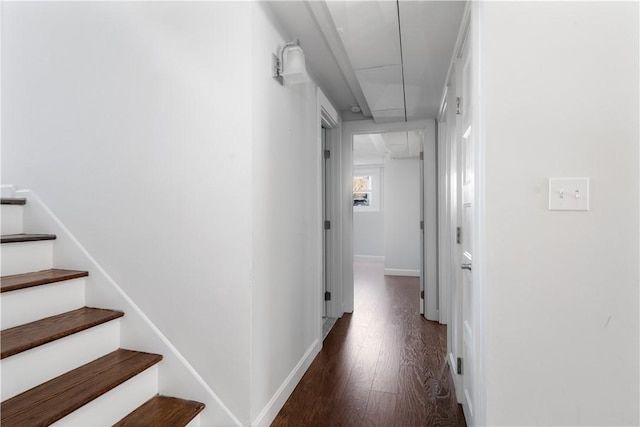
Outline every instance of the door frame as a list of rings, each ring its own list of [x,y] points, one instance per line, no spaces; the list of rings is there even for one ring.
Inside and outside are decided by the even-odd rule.
[[[449,97],[449,84],[445,89],[444,102],[441,107],[437,122],[437,150],[438,190],[438,259],[439,305],[439,322],[446,325],[450,323],[451,313],[450,301],[451,295],[451,246],[452,242],[450,234],[452,223],[451,218],[452,210],[450,194],[452,190],[452,170],[451,166],[452,154],[449,138],[451,129],[448,122],[450,110]]]
[[[472,218],[474,231],[473,248],[473,277],[474,295],[473,302],[475,333],[475,364],[472,370],[475,374],[473,395],[474,409],[473,419],[466,421],[471,425],[486,425],[487,407],[485,361],[485,322],[487,283],[486,274],[485,227],[485,161],[484,155],[486,143],[484,132],[484,91],[483,42],[484,2],[469,2],[466,7],[461,24],[442,99],[439,121],[447,126],[445,143],[447,152],[444,160],[448,168],[447,172],[450,182],[444,193],[447,199],[445,209],[447,213],[445,224],[439,223],[441,236],[449,236],[449,251],[441,253],[440,267],[449,266],[449,320],[447,338],[448,361],[456,390],[456,396],[459,403],[463,402],[461,376],[456,373],[457,358],[462,356],[461,338],[463,325],[460,319],[463,301],[460,296],[461,286],[459,247],[456,242],[455,228],[460,225],[459,174],[461,170],[459,149],[456,134],[460,131],[454,109],[460,82],[458,71],[460,58],[465,44],[471,49],[471,80],[472,90],[470,102],[474,113],[472,131],[472,136],[475,142],[473,163],[474,167],[474,213]],[[447,114],[446,118],[442,117],[442,113]]]
[[[486,413],[485,346],[485,301],[487,278],[486,280],[485,221],[485,138],[484,95],[485,91],[484,82],[484,63],[482,55],[484,48],[483,28],[484,20],[484,2],[471,2],[470,39],[472,54],[471,66],[472,70],[472,91],[471,100],[474,117],[472,132],[474,140],[474,214],[473,218],[474,226],[473,252],[474,256],[473,267],[473,282],[475,290],[474,306],[475,334],[476,373],[474,396],[476,406],[475,425],[486,425],[487,421]]]
[[[342,128],[342,142],[340,151],[341,159],[341,193],[338,207],[340,212],[339,219],[342,233],[341,279],[342,285],[341,305],[343,312],[353,313],[354,305],[353,246],[353,215],[352,200],[353,184],[352,180],[353,172],[353,139],[354,135],[362,134],[422,130],[431,128],[435,136],[435,120],[425,120],[395,123],[376,123],[371,120],[356,121],[344,122]],[[433,212],[425,211],[425,235],[436,236],[437,228],[435,216],[437,211],[435,184],[433,194],[428,193],[425,198],[425,205]],[[434,301],[433,306],[437,308],[435,301],[437,297],[437,275],[434,270],[431,279],[426,280],[425,301]],[[435,171],[435,137],[432,145],[432,155],[425,151],[425,160],[432,159],[434,164],[432,168],[425,168],[425,180],[430,184],[437,179]],[[437,254],[432,250],[427,252],[423,261],[427,265],[437,266]],[[430,317],[437,317],[437,313],[426,303],[425,312]],[[433,230],[428,229],[429,217],[433,217]]]
[[[343,313],[340,298],[333,297],[343,294],[340,280],[342,237],[340,222],[335,220],[339,213],[340,156],[341,128],[342,124],[340,115],[319,87],[316,89],[317,107],[316,152],[317,182],[317,252],[318,256],[317,281],[317,330],[319,342],[322,343],[323,311],[325,303],[324,296],[324,279],[326,273],[327,279],[327,289],[332,295],[332,299],[326,303],[326,316],[336,318],[341,317]],[[325,184],[323,174],[324,165],[323,128],[325,129],[325,145],[331,152],[332,160],[327,166],[326,194],[324,190]],[[329,207],[327,217],[331,218],[332,225],[331,230],[325,233],[323,221],[325,214],[325,193]],[[327,272],[323,270],[327,264]],[[325,255],[327,259],[325,265]]]

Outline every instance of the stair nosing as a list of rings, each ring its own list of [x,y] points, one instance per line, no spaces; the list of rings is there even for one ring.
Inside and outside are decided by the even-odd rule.
[[[19,233],[14,234],[8,234],[0,236],[0,243],[4,244],[17,243],[27,242],[42,241],[55,240],[58,236],[51,234],[41,234]]]
[[[59,420],[158,363],[163,359],[161,355],[123,349],[119,349],[28,390],[1,403],[0,408],[1,423],[3,427],[29,425],[30,427],[47,426]],[[35,420],[34,410],[48,411]],[[132,361],[136,364],[124,370],[126,364]],[[107,378],[108,374],[116,372],[117,377]],[[41,392],[44,397],[35,398]],[[99,389],[94,388],[99,384]]]
[[[0,277],[0,293],[14,291],[22,289],[71,280],[88,276],[90,274],[86,271],[77,270],[57,269],[54,268],[50,269],[40,271],[4,276]],[[41,278],[28,280],[31,276],[41,275]],[[51,276],[45,276],[48,272]],[[25,281],[20,281],[21,278]]]
[[[155,402],[164,401],[157,404],[169,401],[179,401],[183,406],[179,427],[185,426],[199,415],[205,409],[205,404],[200,402],[176,397],[157,394],[135,409],[112,426],[115,427],[123,427],[140,425],[136,422],[137,418],[143,417],[146,421],[149,414],[146,413]],[[183,411],[190,411],[187,413]],[[176,421],[174,418],[172,421]]]
[[[0,204],[5,205],[21,205],[21,206],[26,204],[26,198],[25,198],[4,197],[0,198]]]
[[[0,331],[0,347],[1,345],[0,360],[40,346],[91,328],[121,317],[125,314],[119,311],[88,307],[83,307],[78,309],[52,316],[22,325],[17,326]],[[76,315],[81,316],[88,316],[88,315],[102,314],[102,316],[86,319],[72,319],[71,324],[62,329],[55,330],[56,324]],[[19,342],[24,339],[24,334],[35,333],[37,336],[28,341]],[[45,334],[41,332],[47,327],[55,329]],[[12,340],[20,341],[17,343],[11,343]],[[8,344],[12,347],[7,348]],[[77,321],[74,325],[73,321]]]

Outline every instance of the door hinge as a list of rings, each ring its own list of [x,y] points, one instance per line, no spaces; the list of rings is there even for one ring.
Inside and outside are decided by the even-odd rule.
[[[421,290],[420,294],[420,298],[424,300],[424,295],[425,297],[424,293],[424,290]]]
[[[424,230],[424,221],[420,221],[420,229],[423,230]]]
[[[461,101],[460,97],[456,97],[456,114],[458,115],[462,114],[461,111]]]
[[[462,358],[457,358],[457,374],[462,375],[463,373],[463,362]]]
[[[324,150],[324,159],[330,159],[331,155],[331,154],[330,150]]]
[[[420,160],[424,160],[424,152],[420,152]]]
[[[331,299],[331,292],[326,291],[324,295],[324,300],[326,301],[330,301]]]
[[[456,240],[457,244],[461,244],[462,242],[462,231],[461,227],[456,227]]]
[[[325,220],[324,223],[324,230],[330,230],[331,228],[331,221],[327,220]]]

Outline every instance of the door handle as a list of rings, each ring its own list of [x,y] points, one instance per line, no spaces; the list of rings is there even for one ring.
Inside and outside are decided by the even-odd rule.
[[[471,263],[464,263],[461,265],[461,269],[466,270],[472,271],[472,267]]]

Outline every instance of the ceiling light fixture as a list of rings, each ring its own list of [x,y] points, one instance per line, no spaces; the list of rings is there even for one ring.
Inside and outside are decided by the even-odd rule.
[[[353,113],[359,113],[361,112],[361,108],[357,105],[353,105],[352,107],[351,105],[350,111]]]
[[[296,84],[305,82],[310,80],[306,70],[304,52],[300,46],[299,41],[295,40],[284,45],[280,51],[280,55],[273,54],[273,77],[282,85],[285,81],[289,84]]]

